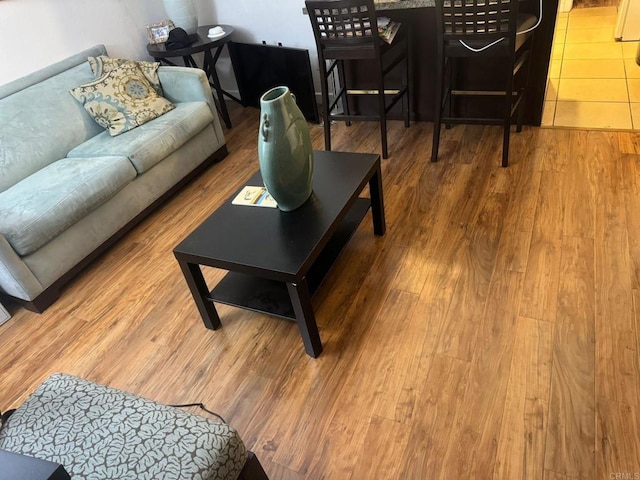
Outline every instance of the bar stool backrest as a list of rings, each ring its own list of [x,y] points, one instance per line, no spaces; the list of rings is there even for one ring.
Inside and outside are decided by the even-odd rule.
[[[356,59],[379,58],[380,40],[377,29],[377,18],[373,0],[336,0],[332,1],[320,0],[306,0],[308,14],[310,18],[319,56],[324,59]]]
[[[436,4],[438,31],[438,36],[444,39],[445,43],[449,41],[478,41],[488,43],[504,37],[506,43],[513,44],[518,22],[518,8],[519,0],[436,0]]]

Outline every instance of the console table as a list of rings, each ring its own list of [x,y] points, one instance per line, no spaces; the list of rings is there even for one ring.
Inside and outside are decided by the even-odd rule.
[[[371,207],[374,235],[385,234],[384,206],[379,155],[319,151],[314,153],[313,194],[302,207],[290,212],[264,207],[235,205],[231,203],[237,192],[173,250],[205,325],[208,329],[219,329],[221,324],[214,301],[276,316],[297,322],[307,354],[315,358],[323,351],[310,297],[317,289],[337,257]],[[200,266],[214,267],[230,271],[210,292],[202,273]],[[256,172],[246,185],[263,185],[260,173]],[[369,184],[370,198],[360,198],[359,194]]]

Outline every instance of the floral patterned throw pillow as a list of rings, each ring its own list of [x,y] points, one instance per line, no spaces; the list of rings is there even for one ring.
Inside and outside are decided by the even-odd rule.
[[[158,95],[163,97],[163,92],[157,71],[160,64],[158,62],[136,61],[126,59],[114,58],[106,56],[99,56],[95,57],[88,57],[87,60],[96,79],[128,62],[134,62],[140,69]]]
[[[71,94],[78,100],[97,123],[109,131],[111,136],[115,136],[130,130],[162,115],[176,107],[172,103],[157,94],[148,80],[135,62],[129,61],[106,73],[98,79],[70,90]]]

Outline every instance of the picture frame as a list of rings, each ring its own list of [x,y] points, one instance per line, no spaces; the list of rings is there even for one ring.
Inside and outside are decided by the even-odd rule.
[[[168,19],[161,22],[151,24],[146,27],[150,45],[151,44],[157,44],[166,42],[168,38],[170,31],[175,28],[174,23]]]

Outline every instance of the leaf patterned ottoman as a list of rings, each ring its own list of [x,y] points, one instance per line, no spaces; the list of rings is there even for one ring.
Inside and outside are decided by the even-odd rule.
[[[237,479],[249,456],[237,432],[230,426],[172,407],[164,405],[121,391],[66,374],[53,374],[9,417],[0,430],[0,449],[23,454],[62,464],[73,480],[104,479],[133,480],[180,480]]]

